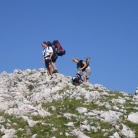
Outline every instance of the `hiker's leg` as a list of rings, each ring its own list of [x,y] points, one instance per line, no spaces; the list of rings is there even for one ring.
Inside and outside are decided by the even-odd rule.
[[[83,71],[82,73],[83,77],[83,81],[86,82],[87,82],[87,76],[86,71]]]
[[[48,65],[49,75],[52,75],[52,60],[48,60]]]
[[[52,62],[52,61],[48,59],[46,61],[46,65],[48,77],[50,75],[52,75],[52,64],[51,66]]]
[[[52,62],[53,69],[56,70],[57,70],[57,68],[55,64],[55,62]]]
[[[49,75],[49,71],[48,66],[48,62],[45,58],[45,68],[46,66],[48,77]]]
[[[52,75],[52,66],[53,65],[49,64],[49,74]]]
[[[57,58],[53,59],[52,60],[52,66],[54,70],[53,69],[53,73],[57,73],[58,71],[56,66],[56,62]]]
[[[49,65],[47,65],[46,69],[47,67],[47,74],[49,77],[50,74],[49,69]]]
[[[88,68],[86,70],[86,75],[87,79],[86,77],[87,81],[88,82],[89,82],[90,74],[91,74],[91,70],[92,69]]]
[[[49,76],[50,75],[49,70],[47,67],[47,75]]]
[[[83,76],[83,81],[86,82],[87,82],[87,77],[85,76]]]

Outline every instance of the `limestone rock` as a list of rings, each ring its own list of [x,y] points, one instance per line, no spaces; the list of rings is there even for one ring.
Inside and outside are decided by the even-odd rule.
[[[77,138],[91,138],[85,135],[85,134],[80,131],[76,129],[70,132],[71,135],[76,137]]]
[[[119,135],[122,137],[131,138],[135,138],[135,134],[130,128],[123,124],[121,124],[122,129],[120,131]]]
[[[13,129],[6,129],[2,132],[5,134],[1,137],[4,138],[13,138],[15,133],[17,132]]]
[[[2,138],[16,138],[18,133],[13,129],[18,126],[22,127],[17,130],[26,132],[21,137],[31,137],[33,138],[42,137],[38,135],[44,132],[43,128],[47,127],[50,132],[45,132],[46,137],[55,137],[54,135],[50,136],[50,133],[53,133],[58,130],[61,137],[65,134],[65,136],[73,136],[79,138],[90,138],[84,134],[85,132],[91,134],[93,132],[96,134],[100,132],[103,133],[103,136],[113,138],[134,138],[138,131],[134,128],[130,128],[120,123],[129,121],[133,123],[138,124],[138,87],[134,96],[123,92],[117,92],[111,91],[106,88],[100,84],[91,84],[87,82],[83,83],[79,86],[72,85],[70,76],[65,76],[59,73],[54,74],[52,79],[47,75],[47,71],[42,68],[35,70],[27,69],[23,71],[15,68],[14,72],[9,74],[5,72],[0,73],[0,132],[3,134]],[[36,134],[32,133],[33,127],[38,123],[42,126],[42,132]],[[66,121],[55,125],[53,118],[58,120],[56,123],[61,119],[61,121],[65,120]],[[18,118],[25,122],[20,126],[17,122],[19,121]],[[67,126],[64,132],[59,131],[62,129],[62,125]],[[105,128],[109,126],[104,127],[104,123],[110,125],[110,128]],[[129,112],[133,105],[133,112],[131,113]],[[110,132],[114,132],[115,133],[109,137]],[[24,128],[24,123],[27,124]],[[35,117],[37,121],[33,120]]]
[[[100,116],[102,118],[107,122],[111,123],[115,123],[116,121],[120,120],[120,116],[124,115],[123,114],[119,112],[109,110],[109,111],[102,112]]]
[[[79,107],[76,109],[80,114],[88,112],[88,109],[83,107]]]
[[[128,120],[136,124],[138,124],[138,112],[134,113],[130,113],[128,116]]]

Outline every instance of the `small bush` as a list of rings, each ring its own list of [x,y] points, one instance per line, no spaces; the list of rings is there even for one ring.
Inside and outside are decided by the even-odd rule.
[[[27,87],[31,92],[34,88],[35,87],[31,84],[30,83]]]

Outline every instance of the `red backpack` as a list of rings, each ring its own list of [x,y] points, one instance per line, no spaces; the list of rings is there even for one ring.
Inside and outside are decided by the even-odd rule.
[[[64,54],[66,53],[65,48],[64,50],[58,40],[54,40],[53,43],[54,47],[55,45],[57,55],[60,56],[66,55]]]

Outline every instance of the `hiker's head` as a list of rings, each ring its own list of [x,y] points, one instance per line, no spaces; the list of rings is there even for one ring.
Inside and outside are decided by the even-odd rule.
[[[44,48],[47,47],[47,43],[45,42],[46,41],[42,42],[42,45]]]
[[[78,61],[78,58],[73,58],[72,61],[76,63],[78,63],[79,59]]]

